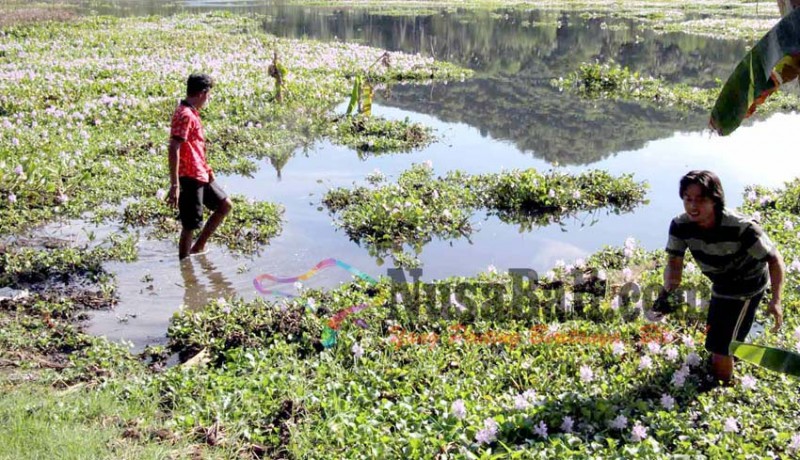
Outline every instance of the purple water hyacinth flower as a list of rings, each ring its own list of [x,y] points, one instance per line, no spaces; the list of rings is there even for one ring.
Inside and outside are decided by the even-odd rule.
[[[788,447],[790,451],[796,452],[800,452],[800,433],[797,433],[792,436],[790,444]]]
[[[565,416],[562,420],[562,425],[561,423],[560,429],[566,433],[571,433],[573,429],[574,424],[574,420],[569,416]]]
[[[675,372],[672,377],[671,381],[674,386],[679,387],[683,387],[685,383],[685,381],[688,375],[687,373],[683,372],[683,368],[680,370]]]
[[[739,432],[739,428],[738,423],[736,419],[732,417],[729,417],[725,419],[724,430],[726,432],[734,433],[738,433]]]
[[[626,282],[631,282],[633,279],[633,273],[631,269],[627,267],[625,267],[622,271],[623,280]]]
[[[16,174],[19,176],[21,176],[24,172],[22,165],[17,165],[14,170],[15,174]]]
[[[535,427],[534,432],[542,438],[547,438],[548,436],[548,429],[547,425],[544,421],[540,421],[538,425]]]
[[[495,440],[497,435],[485,429],[482,429],[477,432],[475,440],[479,444],[489,444]]]
[[[582,382],[589,382],[593,381],[594,377],[594,374],[592,370],[589,366],[583,365],[582,365],[580,369],[580,377]]]
[[[15,194],[12,193],[8,195],[8,199],[9,203],[13,204],[17,202],[17,198]]]
[[[694,352],[693,352],[686,356],[685,360],[685,364],[690,367],[695,367],[699,365],[702,361],[702,360],[698,354]]]
[[[480,444],[488,444],[495,441],[497,434],[499,430],[499,426],[497,422],[492,418],[488,418],[484,420],[484,428],[476,434],[476,441]]]
[[[529,389],[522,393],[522,396],[528,400],[528,401],[534,405],[540,405],[544,404],[544,403],[543,399],[539,397],[535,390],[531,389]]]
[[[610,422],[609,421],[609,426],[614,429],[621,430],[627,427],[628,420],[625,416],[620,414],[615,419]]]
[[[514,396],[514,409],[519,410],[526,410],[530,408],[531,406],[530,402],[521,394]]]
[[[671,395],[664,393],[661,398],[660,402],[662,406],[663,407],[668,410],[672,410],[674,408],[675,404],[675,400]]]
[[[358,359],[362,357],[364,353],[363,349],[358,343],[354,343],[352,347],[351,346],[351,351],[356,359]]]
[[[458,399],[451,404],[450,413],[451,411],[452,416],[459,420],[463,420],[466,416],[466,408],[463,399]]]
[[[632,439],[637,442],[640,442],[646,438],[647,438],[647,428],[643,426],[640,422],[637,422],[635,426],[633,427],[632,432]]]

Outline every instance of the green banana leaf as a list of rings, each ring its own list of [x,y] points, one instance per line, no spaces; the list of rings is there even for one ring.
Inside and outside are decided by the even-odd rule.
[[[711,128],[721,135],[728,135],[737,129],[743,120],[753,114],[758,106],[762,103],[783,84],[795,79],[800,72],[800,9],[796,9],[787,15],[766,34],[752,49],[737,66],[723,87],[715,103],[709,123]]]
[[[743,360],[757,365],[773,371],[800,378],[800,354],[778,348],[774,348],[733,341],[730,346],[730,350],[731,354]]]
[[[351,97],[346,112],[346,116],[350,116],[356,108],[359,102],[361,91],[362,79],[362,75],[357,75],[354,80],[354,84],[351,93]]]

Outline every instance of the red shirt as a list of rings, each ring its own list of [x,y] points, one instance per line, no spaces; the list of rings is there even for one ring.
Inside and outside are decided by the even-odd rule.
[[[181,141],[179,156],[179,164],[178,173],[179,177],[189,177],[205,183],[209,182],[209,176],[212,170],[206,161],[204,132],[198,111],[186,101],[181,101],[173,114],[171,125],[171,138]]]

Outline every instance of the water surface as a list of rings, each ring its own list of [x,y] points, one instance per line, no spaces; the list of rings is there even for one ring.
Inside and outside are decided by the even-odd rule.
[[[678,110],[656,102],[586,101],[551,87],[550,80],[571,72],[582,62],[614,60],[637,71],[673,82],[708,88],[729,73],[748,48],[745,42],[704,38],[681,34],[656,34],[634,21],[550,11],[522,10],[469,11],[457,9],[431,10],[431,14],[402,16],[378,10],[270,5],[258,2],[195,2],[113,1],[85,12],[123,15],[156,15],[224,9],[264,15],[263,30],[282,37],[363,43],[392,50],[432,55],[476,70],[475,79],[427,85],[395,85],[378,91],[374,113],[391,119],[409,118],[434,127],[441,140],[420,152],[360,158],[355,151],[318,140],[309,150],[298,152],[277,170],[268,160],[253,177],[230,176],[219,179],[229,192],[282,203],[286,209],[283,232],[253,258],[236,257],[216,246],[209,256],[178,264],[174,243],[142,240],[138,263],[111,265],[119,279],[121,301],[115,311],[94,314],[89,330],[116,339],[125,338],[137,345],[162,341],[170,316],[181,304],[198,309],[209,299],[231,295],[256,297],[251,281],[256,274],[299,275],[324,258],[336,257],[376,277],[388,268],[334,227],[327,212],[318,210],[322,196],[328,188],[363,183],[365,175],[377,169],[394,179],[412,164],[431,160],[437,174],[458,168],[475,174],[515,168],[560,169],[574,173],[599,167],[616,174],[631,173],[650,184],[649,203],[626,215],[596,214],[529,231],[478,214],[473,219],[478,230],[468,240],[432,241],[420,253],[425,279],[474,274],[494,265],[501,270],[519,266],[544,272],[560,259],[570,262],[608,245],[620,245],[631,235],[649,250],[664,246],[669,219],[682,211],[676,188],[681,175],[692,169],[713,169],[722,178],[730,206],[737,206],[747,184],[778,186],[800,174],[800,160],[791,155],[787,135],[800,121],[796,115],[782,114],[748,124],[726,139],[705,132],[707,113]],[[334,269],[308,280],[308,287],[331,287],[350,278]]]

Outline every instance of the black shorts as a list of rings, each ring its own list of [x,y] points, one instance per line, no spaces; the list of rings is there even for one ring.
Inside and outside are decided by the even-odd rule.
[[[710,352],[730,356],[729,347],[732,340],[742,341],[746,338],[752,326],[757,308],[764,294],[763,291],[746,300],[722,298],[712,296],[710,303],[706,328],[707,333],[705,345],[706,350]]]
[[[218,186],[216,182],[205,183],[189,177],[180,177],[179,212],[179,219],[184,229],[190,230],[194,230],[200,227],[203,221],[203,204],[214,212],[224,200],[227,199],[227,194]]]

